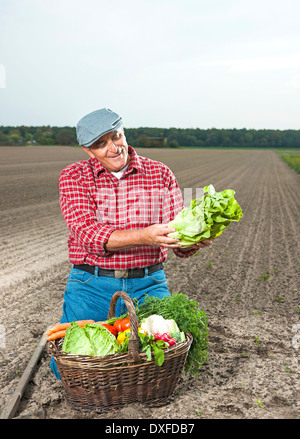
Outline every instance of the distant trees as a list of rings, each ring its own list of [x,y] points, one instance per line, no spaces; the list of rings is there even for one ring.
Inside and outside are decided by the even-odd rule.
[[[73,129],[68,128],[64,128],[64,129],[57,130],[57,131],[55,134],[56,143],[58,144],[65,145],[70,145],[77,144],[76,134]]]
[[[77,143],[75,127],[53,127],[47,126],[31,127],[27,126],[13,127],[2,127],[0,129],[0,145],[26,145],[30,144],[47,145],[76,145]]]
[[[194,129],[171,128],[167,129],[159,128],[144,128],[128,129],[124,128],[128,143],[135,147],[154,146],[149,144],[149,138],[154,137],[163,137],[167,138],[167,146],[172,147],[186,146],[195,147],[261,147],[284,148],[291,148],[300,147],[300,130],[265,130],[243,129],[219,129],[215,128],[207,129],[202,129],[198,128]]]
[[[151,127],[125,128],[125,132],[128,143],[134,147],[162,147],[166,146],[175,148],[183,146],[192,147],[260,147],[283,148],[291,148],[300,147],[300,130],[276,130],[232,129],[219,129],[215,128],[207,129],[194,128],[196,129],[170,128],[155,128]],[[36,127],[28,126],[21,126],[17,127],[9,126],[0,126],[0,145],[26,145],[30,144],[47,145],[78,145],[76,135],[75,127],[62,127],[40,126]]]
[[[137,139],[139,146],[144,147],[149,147],[150,143],[150,138],[146,135],[144,134],[142,135]]]

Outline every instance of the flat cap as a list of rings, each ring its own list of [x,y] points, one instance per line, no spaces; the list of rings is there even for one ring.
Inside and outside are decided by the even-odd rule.
[[[92,112],[81,118],[77,124],[76,129],[78,143],[83,146],[88,147],[105,134],[118,129],[122,126],[122,118],[118,114],[107,108],[103,108]]]

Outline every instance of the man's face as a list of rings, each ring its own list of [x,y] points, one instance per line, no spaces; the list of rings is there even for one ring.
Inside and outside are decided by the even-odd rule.
[[[93,144],[89,148],[83,147],[84,151],[92,158],[96,159],[107,169],[112,172],[116,172],[120,170],[129,162],[130,158],[128,154],[128,145],[122,129],[110,132],[106,134],[101,137]]]

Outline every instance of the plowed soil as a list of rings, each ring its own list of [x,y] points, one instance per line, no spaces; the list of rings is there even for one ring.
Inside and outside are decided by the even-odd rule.
[[[198,301],[207,313],[210,331],[209,360],[201,369],[198,377],[186,376],[182,377],[168,405],[158,408],[150,408],[141,404],[133,404],[108,413],[81,412],[74,409],[66,403],[61,382],[55,379],[49,367],[49,357],[46,347],[26,389],[15,417],[19,418],[76,419],[82,418],[131,419],[218,419],[233,418],[250,419],[282,418],[295,419],[300,417],[299,383],[300,307],[300,254],[299,250],[300,178],[273,150],[158,150],[142,149],[139,153],[166,163],[176,175],[181,189],[188,195],[210,183],[218,190],[229,188],[236,190],[236,197],[243,209],[244,217],[238,224],[232,224],[209,248],[202,250],[199,255],[185,260],[176,258],[171,251],[165,267],[171,293],[181,292]],[[0,324],[6,338],[4,343],[2,334],[0,352],[0,412],[6,407],[45,329],[60,320],[63,295],[70,267],[67,249],[68,231],[60,212],[58,197],[58,179],[60,171],[69,164],[87,158],[81,149],[68,147],[0,147],[1,231],[1,283]]]

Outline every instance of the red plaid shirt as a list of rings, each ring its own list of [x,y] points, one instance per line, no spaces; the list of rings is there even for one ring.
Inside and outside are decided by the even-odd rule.
[[[134,149],[129,146],[130,162],[126,171],[119,180],[95,159],[78,162],[70,165],[61,172],[59,183],[61,211],[70,231],[68,242],[70,263],[75,264],[87,264],[97,266],[102,268],[119,270],[133,268],[142,268],[167,260],[167,248],[154,246],[139,246],[113,252],[107,251],[105,246],[113,230],[140,229],[155,223],[168,223],[184,207],[181,192],[174,175],[166,165],[138,155]],[[179,249],[173,249],[174,253],[180,257],[188,257],[195,253],[195,250],[183,252]]]

